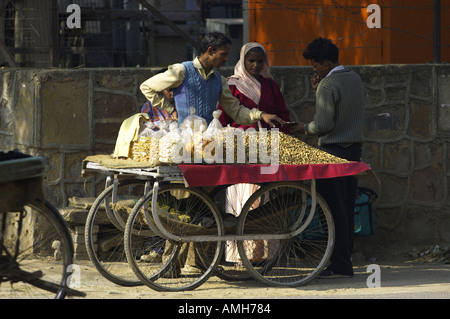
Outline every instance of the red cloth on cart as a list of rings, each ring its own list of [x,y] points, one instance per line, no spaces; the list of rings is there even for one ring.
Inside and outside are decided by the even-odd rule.
[[[218,185],[244,183],[258,183],[284,181],[294,181],[315,179],[330,178],[344,176],[355,175],[371,169],[369,165],[363,162],[351,162],[339,164],[316,164],[294,165],[277,165],[271,174],[261,174],[262,167],[267,167],[270,165],[260,164],[249,164],[241,165],[237,164],[221,165],[200,165],[188,164],[178,165],[186,181],[190,187],[194,187]]]

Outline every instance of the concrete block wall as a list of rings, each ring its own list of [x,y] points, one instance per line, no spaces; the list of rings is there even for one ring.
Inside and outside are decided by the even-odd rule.
[[[44,156],[47,165],[45,190],[48,197],[60,208],[68,204],[68,198],[75,196],[80,197],[97,194],[99,190],[92,186],[98,182],[92,178],[86,182],[81,176],[81,162],[86,156],[96,153],[111,153],[121,124],[124,119],[139,111],[144,101],[144,97],[138,91],[139,84],[154,73],[152,70],[116,69],[85,69],[81,70],[6,70],[1,73],[1,82],[2,98],[0,106],[0,141],[1,149],[6,150],[16,148],[33,155]]]
[[[376,204],[376,236],[367,237],[364,241],[381,247],[402,245],[411,246],[438,244],[445,245],[450,244],[450,167],[449,139],[450,141],[450,65],[394,65],[350,66],[363,80],[367,98],[365,132],[367,139],[363,151],[363,160],[371,165],[375,174],[366,174],[360,177],[360,185],[369,187],[377,191],[379,198]],[[139,111],[145,100],[139,89],[140,83],[157,72],[157,69],[126,68],[69,70],[65,69],[39,70],[35,69],[5,69],[0,71],[0,148],[5,151],[15,148],[33,155],[43,156],[46,160],[45,190],[48,198],[59,208],[67,207],[70,197],[95,197],[104,188],[104,176],[83,179],[80,174],[82,161],[87,155],[111,153],[122,121]],[[310,121],[314,114],[314,92],[309,85],[310,67],[273,67],[272,72],[284,95],[293,120]],[[228,67],[220,70],[226,77],[234,71]],[[316,143],[314,138],[307,137],[306,141],[312,144]]]

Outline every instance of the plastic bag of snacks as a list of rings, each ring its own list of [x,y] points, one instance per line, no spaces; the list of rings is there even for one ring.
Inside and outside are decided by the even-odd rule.
[[[195,115],[195,108],[191,107],[190,110],[190,115],[184,119],[182,123],[180,124],[181,134],[184,140],[184,148],[183,161],[186,163],[202,163],[202,153],[203,135],[207,127],[207,123],[205,119],[199,116]]]
[[[193,141],[193,154],[194,158],[193,158],[195,163],[201,163],[203,158],[203,149],[205,141],[205,137],[204,135],[206,128],[202,123],[199,128],[195,131],[194,130]]]
[[[136,161],[146,161],[145,159],[149,151],[147,146],[150,142],[151,137],[155,134],[154,130],[155,126],[152,122],[146,122],[143,129],[139,134],[136,142],[133,143],[132,150],[132,159]]]
[[[155,125],[153,122],[149,121],[148,121],[143,124],[143,128],[141,132],[139,133],[138,138],[142,137],[146,137],[150,136],[154,134]]]
[[[194,135],[193,126],[190,119],[186,119],[182,122],[184,122],[183,128],[180,128],[181,132],[182,133],[180,133],[183,139],[185,144],[184,145],[185,157],[189,158],[190,160],[194,147],[194,142],[193,144]]]
[[[141,136],[138,140],[137,145],[134,147],[136,148],[133,152],[133,160],[143,162],[147,162],[154,166],[160,165],[161,163],[159,160],[159,142],[162,137],[168,133],[167,127],[168,123],[164,122],[160,122],[160,130],[155,131],[151,132],[147,131],[145,133],[146,136]]]
[[[174,122],[169,125],[169,132],[167,133],[159,139],[159,160],[161,163],[170,164],[180,163],[183,155],[184,139],[183,139],[177,123]]]
[[[204,132],[202,137],[201,146],[200,143],[196,144],[197,147],[196,152],[196,156],[201,157],[207,163],[212,163],[218,161],[215,155],[220,156],[221,152],[221,144],[219,139],[217,139],[218,135],[223,128],[222,124],[220,123],[219,118],[222,113],[221,109],[213,112],[213,119]]]
[[[220,121],[219,122],[219,118],[222,113],[222,111],[221,110],[217,110],[213,112],[213,119],[209,125],[205,132],[205,138],[208,139],[213,139],[220,131],[223,127]]]
[[[207,123],[205,119],[195,114],[196,111],[194,107],[190,107],[190,115],[186,117],[180,125],[179,127],[182,131],[186,129],[189,125],[194,133],[195,132],[199,130],[202,125],[206,130],[207,124]]]

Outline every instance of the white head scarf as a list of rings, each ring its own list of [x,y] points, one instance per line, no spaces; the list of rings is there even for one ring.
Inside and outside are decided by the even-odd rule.
[[[259,104],[261,93],[261,84],[256,78],[249,74],[245,68],[245,57],[249,50],[253,48],[258,47],[262,49],[265,55],[265,61],[263,69],[261,75],[266,78],[273,79],[272,75],[271,75],[269,63],[266,51],[264,47],[261,44],[253,42],[249,42],[242,47],[240,53],[240,59],[237,63],[234,70],[234,75],[230,76],[227,80],[229,85],[235,85],[240,92],[252,100],[255,104]]]

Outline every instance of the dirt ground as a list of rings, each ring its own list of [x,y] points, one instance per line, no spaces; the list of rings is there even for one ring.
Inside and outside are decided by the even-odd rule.
[[[305,286],[294,288],[269,287],[255,280],[240,282],[231,282],[220,279],[215,276],[210,277],[204,284],[194,290],[177,292],[158,292],[146,286],[126,287],[115,284],[107,280],[96,270],[91,261],[87,260],[77,262],[79,269],[79,290],[86,293],[86,297],[74,297],[70,299],[90,301],[99,300],[142,300],[146,303],[154,305],[164,304],[175,312],[190,303],[201,304],[207,304],[213,302],[262,302],[274,305],[281,300],[293,302],[297,299],[422,299],[450,299],[450,256],[447,249],[439,254],[434,254],[430,249],[423,252],[417,252],[413,255],[385,255],[380,258],[372,258],[369,263],[356,255],[354,259],[355,276],[351,278],[329,279],[315,279]],[[379,267],[379,287],[370,287],[374,285],[372,267]],[[50,265],[44,266],[43,272],[51,272],[54,267]],[[23,296],[14,295],[19,298],[27,298],[25,289]],[[5,295],[0,293],[0,299],[9,298]]]
[[[230,282],[222,280],[215,276],[211,277],[202,285],[194,290],[179,292],[157,292],[146,286],[130,287],[123,287],[110,282],[102,277],[95,269],[89,261],[80,263],[81,283],[80,289],[87,294],[84,299],[179,299],[187,300],[192,299],[286,299],[309,298],[313,299],[320,298],[324,299],[337,298],[356,299],[381,298],[394,299],[398,298],[443,299],[450,299],[450,264],[435,261],[431,262],[417,261],[396,260],[392,262],[380,261],[373,263],[380,267],[380,287],[372,288],[367,287],[374,281],[368,277],[373,273],[367,269],[369,264],[361,263],[355,267],[355,274],[354,278],[336,279],[316,279],[306,286],[295,288],[287,288],[269,287],[254,280],[245,282]]]

